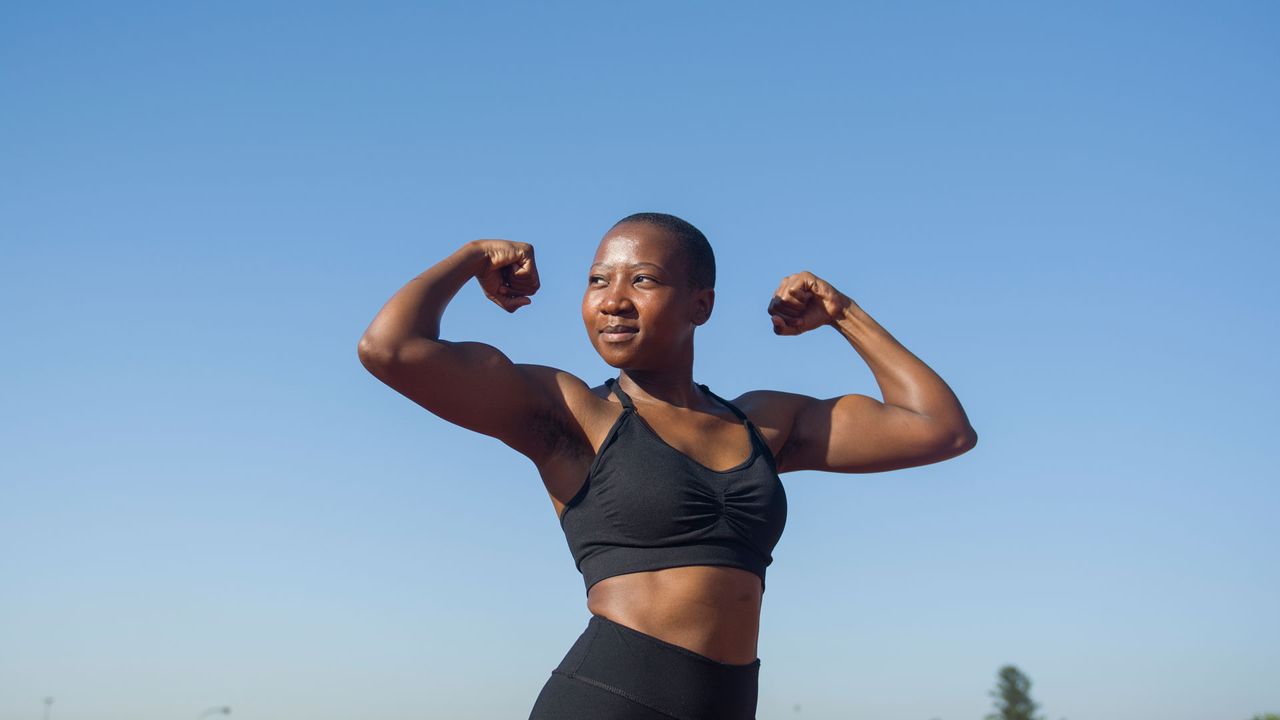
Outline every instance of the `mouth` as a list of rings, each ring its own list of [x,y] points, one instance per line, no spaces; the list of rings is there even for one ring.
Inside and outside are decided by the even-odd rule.
[[[639,332],[638,328],[631,326],[611,324],[600,329],[599,333],[604,341],[609,342],[613,342],[626,341]]]

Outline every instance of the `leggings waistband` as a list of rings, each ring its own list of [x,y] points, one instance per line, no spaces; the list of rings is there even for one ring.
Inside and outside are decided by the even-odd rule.
[[[696,720],[704,718],[754,718],[757,700],[760,658],[744,665],[724,663],[592,613],[587,627],[571,648],[554,672],[559,674],[582,679],[677,718]]]
[[[758,669],[761,663],[759,657],[747,664],[734,664],[721,662],[684,647],[669,642],[657,637],[616,622],[606,617],[592,614],[589,624],[594,623],[608,626],[614,630],[636,638],[643,642],[650,642],[673,652],[687,656],[699,662],[726,669],[729,671]]]

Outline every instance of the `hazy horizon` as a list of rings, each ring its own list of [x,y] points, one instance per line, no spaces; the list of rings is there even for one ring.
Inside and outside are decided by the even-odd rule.
[[[543,285],[530,306],[508,316],[468,283],[444,314],[443,337],[492,343],[517,361],[558,366],[594,385],[617,374],[588,345],[578,308],[595,244],[614,221],[637,210],[675,213],[700,227],[716,249],[719,274],[715,314],[698,332],[695,379],[728,399],[758,387],[829,396],[880,393],[863,359],[834,331],[775,337],[765,307],[783,275],[809,269],[849,295],[952,386],[981,438],[975,450],[947,462],[883,474],[783,474],[790,516],[767,576],[760,633],[760,720],[982,720],[1001,665],[1018,665],[1048,720],[1241,720],[1280,709],[1280,580],[1277,576],[1277,304],[1280,10],[1274,3],[678,4],[177,4],[10,4],[0,11],[0,309],[6,330],[0,470],[0,720],[38,719],[53,696],[51,720],[174,720],[226,704],[236,718],[520,719],[588,619],[583,585],[534,466],[501,443],[445,423],[381,384],[358,364],[357,339],[396,289],[471,238],[509,238],[534,244]]]

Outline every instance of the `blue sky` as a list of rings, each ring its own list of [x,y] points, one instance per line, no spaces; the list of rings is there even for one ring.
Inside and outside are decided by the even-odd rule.
[[[1280,12],[1273,3],[1112,3],[608,4],[158,2],[6,5],[0,15],[0,316],[7,335],[0,373],[0,718],[37,718],[48,695],[58,720],[180,719],[226,703],[239,718],[520,718],[589,617],[572,559],[533,465],[503,445],[439,420],[367,375],[355,357],[358,336],[392,292],[471,238],[503,237],[534,244],[544,285],[531,306],[507,316],[469,283],[444,314],[444,337],[493,343],[517,361],[558,366],[596,385],[614,373],[590,348],[577,311],[594,245],[616,219],[636,211],[675,212],[703,229],[718,253],[717,310],[699,336],[694,377],[725,397],[763,387],[823,396],[878,392],[867,366],[835,331],[774,337],[764,307],[783,275],[810,269],[849,295],[951,384],[981,437],[974,451],[945,463],[882,474],[788,473],[789,525],[775,552],[762,614],[760,718],[980,719],[1001,664],[1023,668],[1049,720],[1244,718],[1280,707],[1280,597],[1276,435],[1280,209]]]

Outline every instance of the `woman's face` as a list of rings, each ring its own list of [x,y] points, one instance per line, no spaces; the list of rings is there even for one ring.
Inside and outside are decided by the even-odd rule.
[[[592,344],[604,360],[613,367],[632,369],[660,369],[673,366],[686,351],[691,359],[694,328],[709,319],[714,299],[714,290],[693,290],[689,284],[685,257],[663,229],[644,223],[628,223],[613,227],[602,239],[589,270],[582,308],[584,324]]]

